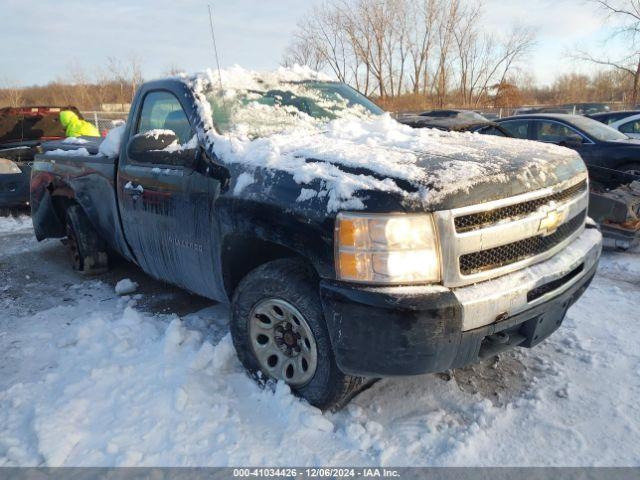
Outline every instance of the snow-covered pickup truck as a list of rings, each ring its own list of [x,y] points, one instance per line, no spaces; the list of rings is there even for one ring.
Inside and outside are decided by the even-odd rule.
[[[368,378],[436,372],[468,364],[514,346],[533,347],[557,329],[594,275],[601,251],[601,234],[587,216],[589,190],[586,167],[576,152],[556,146],[468,133],[454,133],[403,126],[353,89],[301,68],[262,74],[238,69],[149,82],[139,88],[126,125],[112,131],[100,145],[80,140],[49,145],[35,160],[31,184],[33,222],[37,238],[67,237],[75,269],[92,273],[107,268],[109,252],[117,252],[154,277],[218,301],[231,303],[230,331],[241,363],[260,380],[275,379],[287,382],[295,392],[322,409],[343,406]]]

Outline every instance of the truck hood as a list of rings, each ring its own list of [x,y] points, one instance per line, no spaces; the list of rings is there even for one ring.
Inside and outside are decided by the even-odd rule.
[[[559,151],[543,147],[537,142],[526,141],[526,145],[518,145],[515,149],[513,142],[521,142],[516,140],[495,137],[498,142],[492,142],[485,152],[486,158],[482,159],[463,153],[444,155],[432,155],[428,153],[421,154],[417,162],[426,175],[418,182],[428,190],[426,201],[430,210],[437,210],[457,208],[509,197],[553,186],[581,176],[587,178],[587,169],[581,157],[573,150]]]
[[[450,209],[508,197],[551,186],[579,176],[586,178],[586,166],[578,154],[572,150],[550,144],[472,133],[459,133],[430,129],[415,129],[399,123],[387,116],[373,120],[336,120],[329,123],[326,129],[320,132],[275,135],[246,142],[235,142],[223,136],[216,137],[213,147],[217,157],[232,163],[242,163],[246,166],[283,170],[293,175],[295,182],[301,186],[299,202],[326,196],[328,211],[367,208],[366,198],[386,193],[400,197],[404,209],[412,211]]]

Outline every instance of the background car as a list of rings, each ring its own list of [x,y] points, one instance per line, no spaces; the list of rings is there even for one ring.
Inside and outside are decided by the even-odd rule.
[[[472,120],[485,121],[487,120],[483,115],[477,112],[471,110],[455,109],[436,109],[434,110],[426,111],[419,114],[418,116],[422,117],[439,118],[452,118]]]
[[[567,114],[572,113],[572,109],[565,107],[557,107],[552,106],[548,107],[526,107],[520,108],[516,110],[514,115],[518,116],[523,115],[541,113],[558,113]]]
[[[612,123],[634,115],[640,114],[640,110],[623,110],[625,111],[603,112],[587,115],[588,117],[601,122],[602,123],[609,125]]]
[[[640,113],[633,115],[621,119],[611,123],[610,125],[611,127],[632,138],[640,139]]]
[[[563,104],[562,107],[566,108],[570,111],[569,113],[577,114],[582,115],[589,115],[601,112],[608,112],[610,109],[609,105],[605,103],[593,102],[584,102],[580,103]]]
[[[488,120],[481,116],[476,117],[458,116],[434,117],[418,115],[410,115],[397,118],[399,122],[410,126],[414,128],[435,128],[448,131],[466,131],[499,136],[511,136],[506,130],[496,123]]]
[[[552,143],[574,149],[581,155],[587,166],[602,167],[619,171],[640,177],[640,140],[631,139],[623,133],[602,123],[587,117],[578,115],[554,114],[532,114],[505,118],[495,121],[515,137],[519,138]]]

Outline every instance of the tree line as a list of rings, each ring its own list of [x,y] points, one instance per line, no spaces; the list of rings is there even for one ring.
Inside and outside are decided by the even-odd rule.
[[[610,40],[624,40],[624,53],[617,58],[605,44],[602,52],[575,50],[566,54],[566,61],[576,63],[576,72],[559,75],[550,86],[539,87],[526,64],[536,40],[536,31],[521,25],[506,26],[499,32],[488,31],[483,20],[484,8],[481,0],[328,0],[315,8],[300,22],[282,59],[284,65],[300,64],[331,73],[339,80],[348,83],[391,111],[411,111],[435,107],[479,108],[595,101],[616,102],[630,107],[640,103],[640,0],[587,0],[596,7],[594,13],[602,13],[612,27]],[[101,68],[89,75],[78,63],[69,65],[66,76],[43,86],[20,87],[0,77],[0,106],[39,105],[74,105],[83,110],[99,110],[102,104],[128,104],[143,78],[140,57],[130,56],[125,59],[109,57]],[[579,64],[595,65],[599,69],[589,74],[577,73]],[[180,69],[170,66],[165,73],[174,76]]]
[[[329,70],[340,80],[350,84],[367,95],[373,96],[386,108],[397,111],[417,110],[422,108],[452,106],[471,108],[492,107],[511,107],[521,105],[597,101],[617,102],[635,106],[640,99],[640,0],[589,0],[595,7],[594,14],[603,14],[613,27],[610,40],[623,39],[628,53],[621,58],[579,50],[566,54],[566,62],[586,63],[602,67],[599,71],[589,74],[572,73],[560,75],[551,86],[538,87],[525,64],[536,41],[536,30],[520,25],[507,26],[500,32],[488,32],[483,21],[484,6],[480,0],[329,0],[314,9],[299,25],[282,61],[283,65],[302,64],[318,70]]]
[[[461,106],[480,107],[506,86],[520,64],[525,60],[535,41],[535,31],[525,26],[512,26],[499,33],[489,32],[482,26],[483,3],[473,0],[330,0],[315,8],[299,25],[283,59],[284,65],[299,64],[308,65],[317,70],[329,70],[341,81],[347,82],[366,95],[373,95],[382,100],[408,94],[428,96],[435,106],[442,107],[453,99]]]
[[[129,104],[138,86],[143,82],[142,64],[138,56],[132,55],[125,59],[121,59],[114,57],[107,58],[103,66],[91,75],[81,65],[74,63],[69,65],[65,76],[45,85],[22,87],[6,79],[0,78],[0,107],[15,107],[25,105],[75,106],[81,110],[99,110],[103,104]]]

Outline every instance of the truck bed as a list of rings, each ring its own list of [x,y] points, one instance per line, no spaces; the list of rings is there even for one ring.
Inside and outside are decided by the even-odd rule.
[[[78,147],[85,148],[90,152],[96,152],[100,141],[81,145],[65,143],[61,142],[48,142],[42,146],[45,153],[36,155],[32,173],[31,188],[33,201],[32,210],[35,217],[51,215],[52,206],[39,204],[40,199],[51,198],[39,191],[45,185],[51,184],[53,190],[73,189],[75,199],[87,213],[97,231],[106,242],[113,248],[121,251],[119,243],[124,241],[122,236],[115,187],[117,160],[103,155],[80,155],[72,153],[78,151]],[[36,231],[37,238],[51,236],[50,233]],[[66,150],[66,152],[53,153],[54,150]]]

